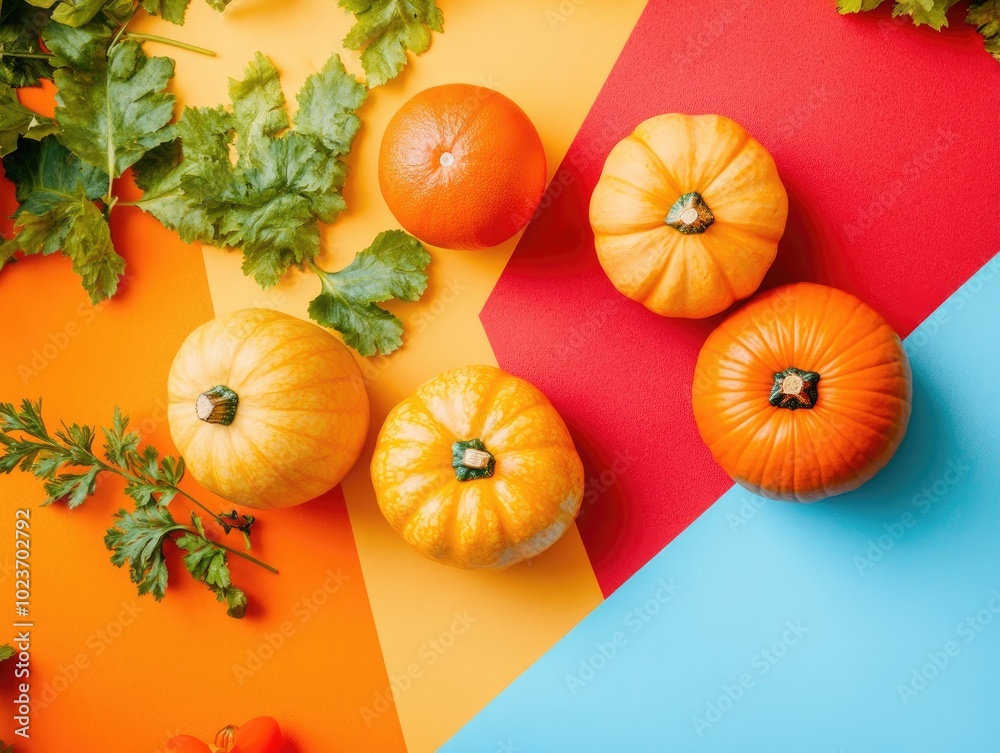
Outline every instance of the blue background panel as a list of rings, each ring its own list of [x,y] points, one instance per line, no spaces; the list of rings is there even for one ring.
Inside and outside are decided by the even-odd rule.
[[[1000,255],[971,278],[906,340],[914,375],[913,415],[906,439],[890,465],[859,491],[810,506],[768,501],[734,487],[496,699],[442,749],[448,753],[511,751],[705,751],[787,753],[1000,752],[1000,384]]]

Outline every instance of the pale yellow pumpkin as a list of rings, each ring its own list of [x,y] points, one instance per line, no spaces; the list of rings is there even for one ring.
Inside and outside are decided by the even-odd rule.
[[[425,384],[390,412],[377,440],[371,470],[377,501],[387,520],[407,541],[428,557],[463,568],[502,568],[534,556],[551,546],[572,524],[582,502],[584,470],[566,425],[544,395],[536,387],[493,366],[469,366],[444,372]]]
[[[787,218],[788,200],[774,162],[763,146],[735,121],[719,115],[662,114],[645,121],[612,149],[591,198],[590,217],[598,259],[617,290],[663,316],[699,318],[716,314],[755,291],[774,260]]]
[[[369,423],[369,403],[361,373],[350,351],[328,332],[310,323],[273,310],[247,309],[219,317],[194,330],[182,345],[173,362],[168,381],[170,432],[193,477],[206,488],[237,504],[261,509],[291,507],[315,498],[338,484],[359,458]]]

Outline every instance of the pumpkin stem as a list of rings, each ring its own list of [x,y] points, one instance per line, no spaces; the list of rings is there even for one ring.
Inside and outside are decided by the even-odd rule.
[[[237,725],[229,725],[217,733],[214,744],[221,749],[221,753],[229,753],[234,746],[238,729]]]
[[[234,421],[239,401],[239,395],[224,385],[218,385],[199,395],[196,401],[196,414],[200,420],[210,423],[228,426]]]
[[[472,440],[454,442],[452,448],[452,465],[455,470],[457,480],[461,482],[492,477],[495,467],[495,457],[487,451],[481,440],[477,438]]]
[[[683,195],[674,203],[665,219],[665,223],[683,234],[699,234],[704,232],[716,219],[701,195],[697,192],[691,192]]]
[[[785,370],[774,374],[775,381],[770,394],[769,401],[773,406],[793,410],[800,408],[812,409],[818,400],[817,384],[820,378],[819,373],[804,371],[790,366]]]

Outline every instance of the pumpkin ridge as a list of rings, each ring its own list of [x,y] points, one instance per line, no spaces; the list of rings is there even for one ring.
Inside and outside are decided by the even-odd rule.
[[[285,426],[274,423],[264,416],[258,416],[256,420],[275,431],[293,436],[318,444],[323,442],[323,438],[307,435]],[[302,413],[309,413],[309,411],[303,410]],[[264,412],[270,412],[270,409],[266,409]]]
[[[743,438],[742,445],[732,448],[730,454],[737,451],[736,462],[734,467],[738,468],[742,466],[743,459],[747,451],[758,441],[757,436],[770,419],[766,411],[761,410],[749,419],[742,422],[739,426],[740,428],[747,425],[753,418],[757,418],[758,422],[753,428],[752,433],[748,432],[749,436]],[[724,439],[734,432],[731,430],[720,436]],[[717,439],[715,444],[719,444]]]
[[[853,393],[858,392],[875,395],[880,397],[893,399],[905,403],[907,402],[905,398],[891,392],[886,392],[867,388],[855,387],[839,387],[836,385],[830,385],[827,379],[826,391],[836,391],[839,389],[847,390]]]
[[[506,385],[509,378],[502,372],[494,375],[493,381],[489,384],[480,397],[480,404],[473,420],[469,422],[472,429],[472,435],[485,443],[483,433],[487,422],[499,395]],[[504,422],[507,423],[508,419],[504,415]],[[494,452],[487,447],[488,452]],[[518,386],[515,382],[515,391]]]
[[[257,479],[257,475],[250,472],[250,470],[244,459],[242,452],[237,452],[234,437],[236,429],[231,428],[225,432],[226,440],[229,444],[229,456],[237,465],[238,469],[242,471],[244,481],[249,489],[254,500],[261,500],[260,487],[253,483]],[[212,470],[217,481],[218,479],[217,467],[213,461],[213,467],[217,470]],[[220,443],[216,442],[212,446],[217,448]],[[233,501],[241,502],[238,499]]]
[[[733,302],[740,299],[727,275],[724,267],[711,249],[711,243],[706,240],[701,240],[700,245],[703,252],[711,261],[719,273],[720,277],[724,283]]]
[[[818,410],[816,411],[810,411],[800,414],[808,420],[813,421],[820,425],[815,433],[821,435],[820,439],[814,439],[817,445],[826,448],[832,448],[840,459],[842,466],[849,467],[853,467],[853,460],[845,456],[837,444],[829,439],[834,434],[840,436],[849,444],[856,454],[860,454],[856,447],[845,437],[839,431],[835,431],[828,420],[827,420],[823,411]],[[830,478],[835,479],[837,475],[835,471]]]
[[[630,189],[636,193],[656,201],[650,203],[661,203],[666,204],[666,199],[661,193],[650,190],[637,185],[617,175],[607,175],[605,180],[613,182]],[[659,228],[665,223],[661,220],[651,224],[651,227]],[[613,235],[620,235],[615,233],[607,233]]]
[[[880,363],[875,363],[862,369],[856,370],[850,369],[850,365],[870,353],[871,347],[861,348],[868,340],[885,334],[881,326],[879,329],[873,330],[859,339],[839,353],[829,364],[828,372],[842,371],[836,376],[845,377],[855,373],[862,373],[867,370],[892,363],[892,361],[884,360]],[[892,334],[896,334],[886,323],[885,327]]]
[[[774,364],[781,364],[775,369],[771,368],[771,364],[758,355],[757,359],[759,363],[770,371],[780,370],[788,367],[786,360],[780,357],[771,346],[769,335],[772,334],[778,335],[779,341],[781,338],[781,328],[776,328],[771,332],[767,332],[758,322],[756,318],[751,318],[751,324],[755,331],[762,346],[761,350],[767,350],[767,355],[772,358]],[[743,333],[730,333],[732,338],[750,352],[754,354],[756,350],[739,335]]]
[[[266,392],[255,392],[252,386],[248,391],[244,384],[244,388],[240,395],[249,395],[249,399],[255,402],[262,398],[270,397],[276,395],[286,395],[288,391],[287,387],[270,390]],[[328,380],[330,384],[335,384],[346,381],[354,381],[354,376],[342,376]],[[342,414],[342,411],[330,411],[330,413]],[[271,409],[269,406],[268,410],[284,410],[277,408]]]
[[[767,426],[770,419],[766,417],[761,426],[755,434],[753,443],[751,443],[757,451],[755,461],[752,466],[752,477],[759,479],[758,483],[768,476],[768,470],[772,463],[782,463],[787,459],[779,456],[775,450],[777,430],[773,429],[766,434],[764,439],[759,438],[760,430]],[[741,455],[741,462],[746,450],[751,446],[749,443]]]
[[[290,486],[305,494],[311,494],[311,490],[303,487],[300,481],[289,476],[265,453],[260,448],[250,436],[249,433],[238,430],[243,438],[253,451],[260,457],[276,476]]]
[[[704,197],[704,192],[711,192],[712,188],[732,165],[736,160],[747,148],[753,138],[747,129],[740,126],[741,133],[738,145],[731,153],[718,173],[710,178],[707,178],[708,182],[704,187],[704,191],[701,192]],[[766,153],[767,149],[761,149]]]
[[[497,435],[504,429],[510,426],[516,421],[532,410],[540,407],[544,409],[546,405],[547,398],[541,395],[542,399],[521,408],[515,412],[508,415],[504,415],[501,429],[491,431],[489,435],[491,440],[495,440]],[[496,454],[510,455],[511,451],[505,449]],[[485,444],[485,437],[481,437]],[[481,428],[485,430],[485,426]],[[518,446],[518,450],[522,449]]]
[[[421,492],[421,496],[429,497],[438,493],[449,480],[446,473],[439,470],[429,470],[420,474],[430,478],[437,482],[437,486],[430,485]],[[412,480],[411,477],[403,476],[400,480],[382,488],[382,493],[386,495],[394,495],[398,497],[398,491],[404,484]],[[414,504],[418,507],[423,503],[418,499]]]
[[[872,364],[863,368],[855,369],[834,374],[830,379],[844,380],[856,377],[867,372],[882,368],[896,366],[891,361],[883,361],[878,363]]]
[[[850,438],[843,433],[830,419],[825,412],[817,410],[812,412],[825,426],[829,434],[839,436],[854,452],[855,456],[865,459],[865,455]],[[848,466],[852,468],[856,465],[853,461],[845,459]]]
[[[740,126],[740,131],[739,142],[729,155],[725,162],[716,174],[710,177],[702,176],[708,181],[705,185],[705,190],[700,192],[703,197],[706,191],[710,193],[714,185],[718,182],[720,178],[746,149],[753,137],[747,129]],[[765,153],[768,150],[764,149]]]
[[[661,234],[664,242],[659,245],[663,251],[663,261],[653,266],[634,289],[633,293],[634,299],[644,304],[662,287],[663,283],[677,253],[681,236],[677,234],[666,235],[661,233],[662,224],[657,227],[644,232]]]
[[[825,322],[828,315],[833,295],[828,293],[824,298],[822,311],[817,315],[815,315],[810,323],[812,331],[812,337],[808,338],[808,343],[803,345],[801,349],[795,352],[800,353],[807,359],[815,360],[816,351],[820,345],[825,331],[821,325]],[[829,371],[822,371],[818,373],[824,374],[825,379],[829,379]]]
[[[673,233],[668,236],[674,239],[671,247],[668,252],[664,263],[660,265],[660,269],[657,274],[654,266],[653,273],[643,280],[642,286],[636,288],[636,294],[643,293],[639,299],[644,305],[648,305],[649,300],[661,291],[668,279],[674,277],[671,273],[675,264],[679,262],[683,268],[686,264],[685,255],[680,247],[681,239],[685,237],[680,234]],[[650,278],[655,279],[652,287],[647,290],[643,291],[643,287],[648,283]],[[667,290],[672,293],[675,288],[668,286]]]
[[[319,346],[314,350],[294,354],[294,360],[293,365],[298,363],[305,359],[311,359],[325,354],[329,352],[329,347],[326,345]],[[298,340],[302,340],[310,338],[310,334],[304,334],[300,337],[294,337],[277,345],[268,355],[277,354],[283,357],[278,361],[281,363],[286,363],[288,358],[284,354],[287,345]],[[255,375],[255,371],[269,363],[266,357],[260,359],[253,367],[251,371],[243,377],[244,382]],[[289,367],[281,366],[272,369],[271,373],[280,373],[289,369]]]
[[[858,420],[848,413],[848,409],[857,412],[864,413],[856,409],[852,409],[847,406],[840,405],[836,411],[830,410],[829,412],[834,414],[852,423],[885,440],[889,443],[893,442],[894,438],[882,431],[875,429],[871,425]]]
[[[658,167],[658,172],[664,180],[663,181],[672,191],[676,188],[678,197],[686,192],[681,189],[681,183],[677,177],[672,173],[658,153],[654,150],[646,140],[635,131],[633,131],[629,138],[638,143],[648,154],[652,155],[654,164]]]
[[[243,349],[246,344],[252,342],[253,336],[259,333],[263,330],[270,324],[275,322],[265,322],[262,326],[243,337],[234,350],[230,362],[235,362],[239,354]],[[234,381],[242,383],[248,380],[256,373],[259,368],[267,362],[265,358],[258,358],[250,367],[248,371],[235,380],[232,379],[233,375],[231,369],[229,375],[230,381]],[[268,355],[272,354],[283,348],[289,343],[310,337],[315,337],[315,333],[305,333],[283,340],[274,348],[267,351]]]
[[[832,367],[836,360],[836,356],[831,358],[831,353],[836,352],[839,341],[845,334],[850,332],[851,326],[858,313],[866,306],[860,299],[856,299],[856,306],[849,316],[838,327],[834,335],[827,343],[822,355],[817,355],[816,360],[818,368],[822,368],[824,374],[833,371]],[[834,295],[831,293],[829,298],[833,299]]]

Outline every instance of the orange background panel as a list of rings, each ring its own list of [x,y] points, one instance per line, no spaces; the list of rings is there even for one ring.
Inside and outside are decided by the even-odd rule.
[[[276,715],[291,734],[291,753],[404,750],[433,751],[602,600],[600,591],[576,529],[534,562],[499,573],[468,573],[426,560],[406,546],[383,520],[373,499],[367,468],[374,436],[388,410],[424,380],[453,365],[496,362],[478,317],[517,240],[476,254],[431,249],[430,286],[419,304],[391,305],[407,326],[406,347],[389,358],[360,359],[372,402],[372,431],[365,454],[340,491],[293,510],[262,514],[254,553],[282,569],[278,577],[239,561],[233,573],[254,604],[244,621],[230,620],[208,592],[175,566],[166,601],[137,600],[126,574],[111,567],[100,537],[123,496],[112,482],[80,510],[49,509],[33,512],[36,542],[36,688],[50,681],[81,652],[94,660],[36,720],[32,752],[65,749],[113,709],[101,753],[153,751],[179,730],[208,738],[218,727],[263,713]],[[239,254],[186,246],[148,217],[123,208],[115,220],[116,239],[134,277],[120,298],[102,308],[40,374],[24,385],[16,368],[68,322],[91,314],[83,292],[64,259],[35,257],[0,273],[0,299],[22,314],[0,337],[6,356],[0,365],[0,399],[45,395],[48,417],[106,423],[116,402],[143,424],[150,441],[172,451],[163,415],[166,374],[175,349],[190,330],[215,314],[250,306],[274,307],[302,317],[319,286],[315,277],[294,272],[279,286],[265,293],[239,271]],[[377,152],[384,125],[403,102],[425,87],[456,81],[490,86],[513,98],[536,123],[546,148],[551,178],[645,4],[642,0],[478,3],[442,0],[446,32],[395,81],[374,91],[360,113],[364,124],[349,161],[353,170],[345,192],[350,211],[324,235],[323,267],[343,267],[382,230],[398,226],[377,191]],[[237,76],[258,49],[274,60],[291,103],[301,82],[338,50],[351,71],[362,73],[356,54],[339,49],[352,20],[329,0],[237,0],[222,16],[196,0],[182,29],[151,19],[135,26],[219,51],[215,59],[149,42],[148,51],[178,60],[173,88],[182,104],[213,105],[227,101],[227,76]],[[38,505],[40,484],[22,475],[0,478],[3,515],[13,526],[13,507]],[[293,633],[253,675],[233,671],[269,642],[288,622]],[[134,600],[144,610],[125,628],[110,627]],[[8,540],[0,536],[0,564],[13,557]],[[101,650],[101,631],[121,634]]]
[[[280,567],[278,577],[234,557],[233,579],[245,589],[252,604],[242,622],[230,618],[205,587],[194,582],[171,551],[170,587],[163,603],[137,596],[126,571],[113,568],[102,540],[114,510],[130,504],[116,478],[101,482],[96,496],[72,512],[60,505],[41,509],[42,487],[33,477],[17,472],[0,478],[0,525],[9,533],[0,537],[0,598],[8,627],[14,600],[13,547],[14,509],[31,508],[32,554],[33,696],[37,703],[30,742],[18,742],[17,751],[45,753],[73,750],[99,753],[141,753],[161,749],[168,738],[182,731],[210,738],[219,727],[265,713],[278,717],[291,733],[290,751],[404,750],[393,707],[370,727],[358,718],[356,707],[388,683],[341,491],[280,515],[263,515],[255,534],[254,555]],[[121,405],[148,442],[173,453],[166,421],[166,378],[173,355],[190,330],[214,316],[201,255],[151,218],[123,208],[113,224],[114,240],[128,264],[124,290],[111,302],[93,309],[66,258],[31,256],[0,273],[0,299],[13,319],[0,335],[0,400],[42,397],[48,422],[109,423],[115,405]],[[215,509],[232,509],[188,479],[183,486]],[[14,698],[13,663],[0,667],[4,697]],[[3,180],[4,215],[14,207],[10,184]],[[10,713],[0,719],[1,738],[11,740]],[[188,514],[184,505],[174,501],[171,508],[179,521]],[[100,748],[86,746],[87,739],[101,740]]]

